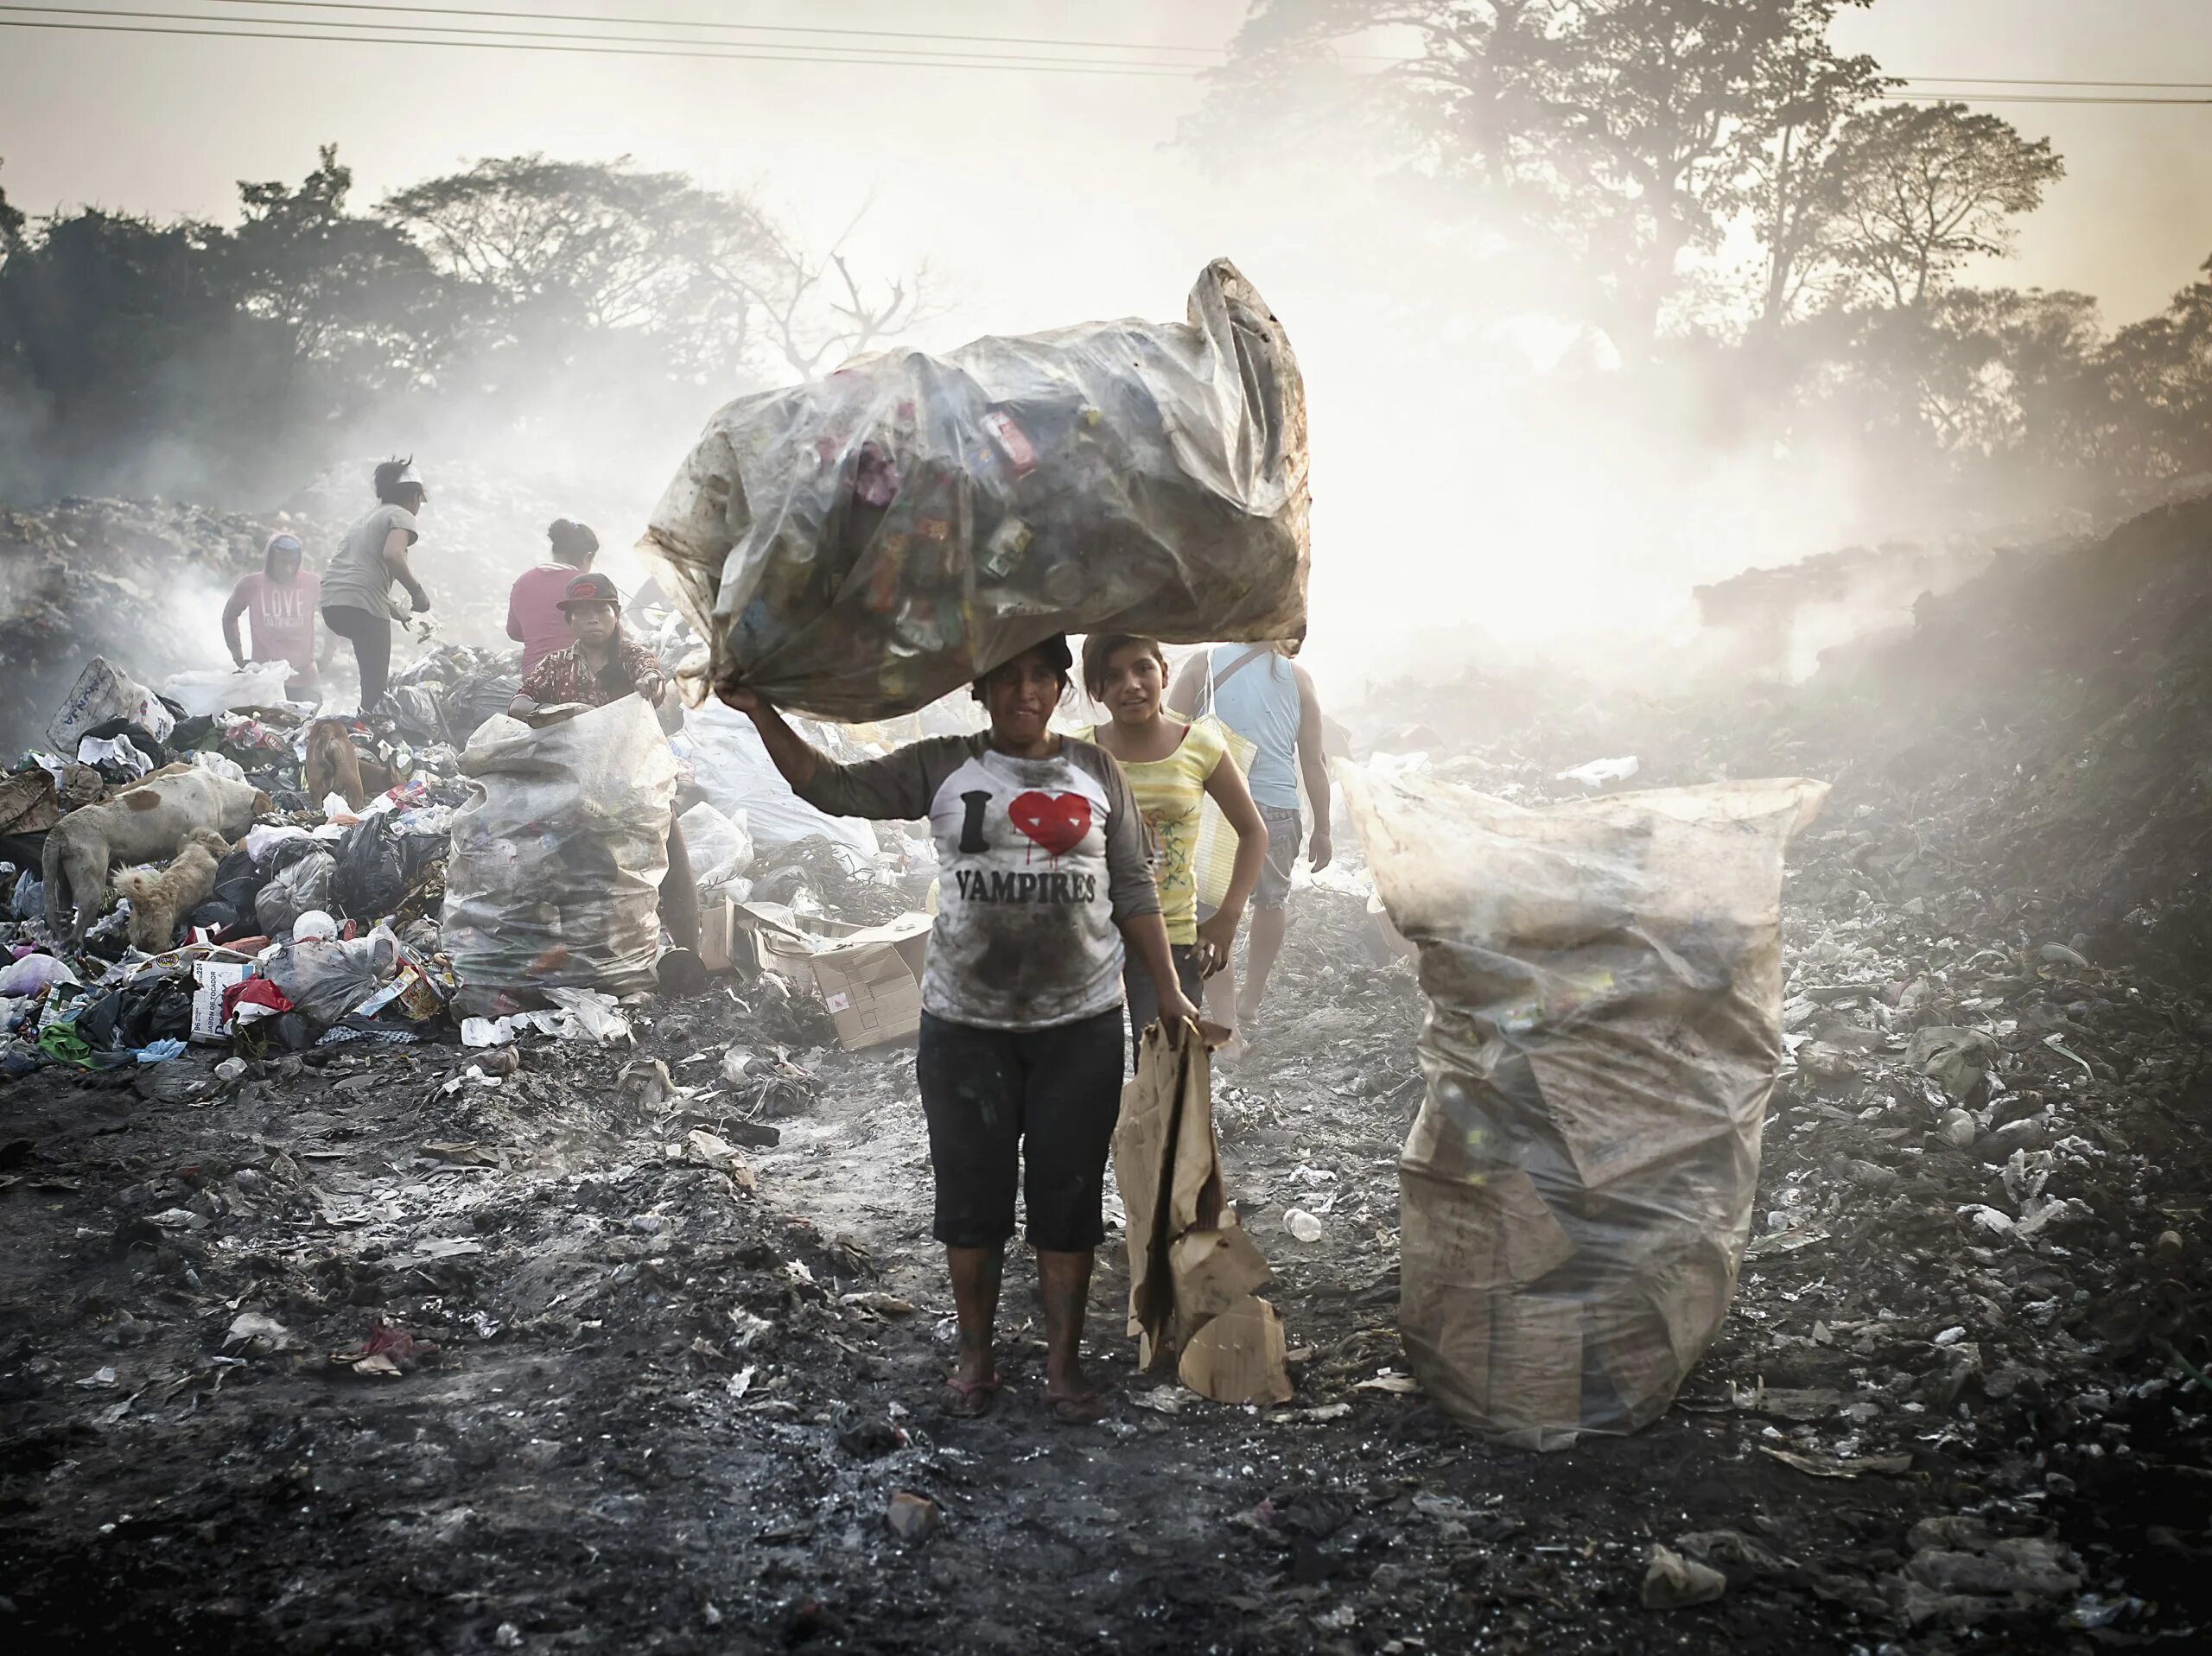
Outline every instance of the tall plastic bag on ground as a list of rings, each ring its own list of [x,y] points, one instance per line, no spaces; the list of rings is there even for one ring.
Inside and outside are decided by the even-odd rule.
[[[453,815],[442,934],[445,949],[462,984],[488,989],[598,988],[619,994],[652,986],[658,941],[658,889],[664,872],[677,767],[652,709],[640,697],[630,696],[538,730],[503,714],[484,722],[460,759],[471,796]]]
[[[1782,1060],[1779,898],[1784,847],[1826,796],[1826,784],[1794,778],[1630,794],[1530,810],[1419,774],[1388,777],[1344,766],[1339,773],[1380,893],[1395,925],[1416,945],[1429,1011],[1419,1044],[1427,1094],[1402,1152],[1401,1333],[1423,1387],[1446,1411],[1520,1447],[1560,1448],[1582,1431],[1626,1433],[1657,1418],[1719,1329],[1732,1294],[1752,1218],[1764,1110]]]
[[[1119,630],[1181,643],[1303,638],[1308,549],[1306,424],[1302,384],[1285,331],[1234,265],[1216,259],[1198,276],[1183,323],[1096,322],[1031,336],[980,339],[939,358],[907,351],[859,359],[823,380],[741,399],[719,410],[655,510],[639,549],[668,563],[683,607],[710,644],[712,682],[754,687],[781,704],[851,723],[909,714],[1055,633]]]

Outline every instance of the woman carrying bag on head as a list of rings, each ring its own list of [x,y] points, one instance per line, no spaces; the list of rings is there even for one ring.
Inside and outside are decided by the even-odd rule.
[[[1006,1240],[1014,1234],[1017,1185],[1025,1192],[1029,1239],[1036,1252],[1048,1350],[1046,1397],[1056,1419],[1071,1424],[1099,1419],[1103,1407],[1082,1372],[1080,1348],[1094,1250],[1104,1240],[1102,1189],[1122,1088],[1122,980],[1126,953],[1135,953],[1149,973],[1166,1021],[1195,1023],[1198,1010],[1178,980],[1148,861],[1145,826],[1119,765],[1096,745],[1052,733],[1048,722],[1067,692],[1072,658],[1065,638],[1052,638],[982,676],[972,688],[991,720],[985,733],[922,740],[868,762],[841,765],[817,752],[754,691],[724,690],[722,701],[753,718],[769,755],[800,799],[829,815],[930,821],[941,866],[939,907],[925,967],[917,1069],[936,1184],[935,1235],[945,1247],[960,1329],[959,1367],[945,1385],[945,1412],[966,1417],[985,1413],[1000,1386],[992,1342]]]

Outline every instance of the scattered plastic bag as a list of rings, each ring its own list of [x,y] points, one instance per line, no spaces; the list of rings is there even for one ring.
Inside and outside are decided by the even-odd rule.
[[[0,996],[25,997],[38,994],[57,984],[75,984],[80,981],[77,973],[64,961],[45,953],[30,953],[0,967]]]
[[[273,847],[285,840],[308,840],[310,836],[305,828],[288,824],[258,825],[249,830],[244,840],[244,849],[256,863],[266,861]]]
[[[126,771],[135,779],[143,777],[155,768],[155,762],[133,745],[127,735],[119,735],[105,739],[87,736],[79,739],[76,752],[79,763],[96,766],[105,764],[111,764]]]
[[[1574,782],[1591,789],[1601,788],[1613,782],[1630,780],[1640,771],[1640,760],[1633,755],[1593,760],[1557,773],[1555,780]]]
[[[331,909],[333,884],[339,866],[335,856],[317,849],[300,857],[276,872],[256,894],[254,903],[256,923],[264,933],[274,936],[291,931],[302,914]]]
[[[404,832],[393,813],[381,812],[365,815],[339,842],[334,896],[341,912],[364,921],[393,913],[423,879],[428,869],[448,853],[445,837]]]
[[[250,662],[244,667],[224,670],[197,670],[174,675],[163,684],[162,694],[183,707],[187,717],[210,717],[238,708],[271,707],[283,702],[291,669],[286,662]]]
[[[219,777],[234,781],[246,781],[243,768],[233,760],[220,753],[211,750],[201,750],[192,752],[188,761],[197,768],[211,771]]]
[[[1827,792],[1815,781],[1747,782],[1602,797],[1531,810],[1420,774],[1385,778],[1347,768],[1340,774],[1380,893],[1397,928],[1417,946],[1429,1010],[1419,1045],[1427,1094],[1402,1152],[1401,1331],[1423,1388],[1446,1410],[1522,1447],[1560,1448],[1579,1431],[1626,1432],[1656,1419],[1721,1326],[1751,1225],[1764,1109],[1782,1063],[1779,896],[1784,847]]]
[[[83,735],[103,726],[118,722],[137,726],[156,741],[165,741],[174,728],[174,717],[152,690],[133,680],[100,657],[90,661],[50,720],[47,732],[48,741],[61,752],[73,752]]]
[[[754,853],[744,812],[728,816],[710,802],[702,801],[682,815],[678,822],[696,884],[702,887],[719,885],[744,873],[752,865]]]
[[[1113,628],[1184,643],[1303,637],[1308,540],[1306,428],[1302,384],[1285,333],[1256,292],[1225,259],[1201,272],[1181,323],[1096,322],[1022,338],[983,338],[937,359],[910,350],[861,358],[822,381],[743,398],[720,409],[653,512],[644,546],[668,561],[680,603],[710,644],[713,681],[748,684],[784,705],[852,722],[910,714],[1055,633]]]
[[[367,936],[347,942],[336,940],[296,942],[281,947],[263,964],[262,971],[300,1012],[319,1025],[334,1024],[369,999],[397,971],[402,953],[396,936],[381,924]]]
[[[546,994],[569,1019],[559,1031],[564,1037],[588,1039],[606,1047],[625,1047],[633,1044],[632,1028],[613,995],[595,990],[557,987],[546,990]]]
[[[880,848],[870,825],[858,819],[830,817],[798,798],[769,758],[751,719],[712,699],[689,714],[683,733],[677,742],[692,764],[699,788],[711,803],[733,822],[742,819],[756,854],[809,838],[822,837],[858,851],[872,866]]]
[[[446,949],[462,984],[489,989],[601,987],[622,993],[652,987],[659,938],[658,886],[666,872],[666,847],[676,778],[676,763],[651,708],[640,697],[629,696],[538,730],[502,714],[482,726],[461,758],[472,796],[454,815],[442,930]]]

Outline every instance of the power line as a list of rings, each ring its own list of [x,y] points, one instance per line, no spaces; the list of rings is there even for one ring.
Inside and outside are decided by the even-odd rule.
[[[1206,72],[1205,67],[1110,59],[846,47],[822,41],[683,41],[660,36],[591,35],[533,29],[501,29],[415,24],[366,35],[337,32],[370,23],[283,23],[278,20],[99,8],[0,4],[0,11],[35,16],[0,16],[0,28],[179,37],[367,45],[399,45],[582,55],[871,67],[925,67],[1189,79]],[[2212,98],[2033,92],[1959,92],[1925,89],[1928,85],[2212,89],[2212,83],[1920,77],[1905,77],[1918,91],[1887,91],[1876,95],[1892,101],[1929,99],[1993,105],[2072,105],[2115,106],[2212,106]],[[656,18],[652,26],[1011,45],[1045,44],[1068,49],[1147,50],[1206,53],[1218,48],[1023,37],[713,23]],[[341,0],[216,0],[217,3],[284,5],[321,10],[530,19],[531,14],[461,8],[348,5]],[[546,14],[543,20],[609,24],[638,22],[589,14]],[[1369,56],[1344,60],[1414,64],[1421,59]],[[63,22],[60,18],[138,21]]]
[[[785,50],[774,44],[687,47],[672,43],[665,48],[582,43],[593,37],[563,36],[575,44],[514,39],[433,39],[393,31],[367,35],[238,27],[223,20],[184,14],[107,11],[86,9],[0,6],[0,10],[57,13],[91,17],[140,17],[176,20],[164,22],[65,22],[48,16],[0,17],[0,28],[177,37],[466,48],[580,55],[931,68],[977,69],[1049,73],[1084,73],[1121,78],[1189,79],[1192,71],[1098,62],[1027,60],[986,57],[960,60],[907,54],[869,56],[853,53],[839,56],[826,46],[810,53]],[[181,27],[184,22],[213,23],[216,27]]]
[[[1198,72],[1185,63],[1127,58],[1099,59],[1081,55],[1049,56],[1027,53],[988,53],[964,48],[944,50],[905,47],[895,48],[900,57],[923,60],[950,59],[964,65],[980,60],[1020,67],[1149,68],[1185,74]],[[411,22],[400,26],[401,31],[414,34],[486,36],[501,41],[537,39],[595,44],[603,42],[688,47],[695,43],[658,35],[579,33],[570,30]],[[657,20],[627,20],[566,14],[533,15],[447,8],[346,4],[344,0],[215,0],[216,3],[315,5],[340,10],[510,18],[523,22],[569,21],[594,25],[645,22],[663,27]],[[892,48],[849,47],[830,41],[709,41],[696,44],[773,52],[810,51],[839,55],[889,53]],[[284,21],[285,26],[312,29],[378,27],[367,20],[353,19],[343,23]],[[885,38],[922,41],[988,40],[991,37],[885,32]],[[102,10],[94,15],[179,20],[183,14]],[[59,14],[83,8],[9,6],[0,10],[46,11]],[[810,32],[864,36],[874,31],[826,30]],[[696,28],[745,29],[756,26],[696,23]],[[226,18],[190,16],[189,20],[231,25]],[[240,22],[264,22],[281,20],[254,18]]]
[[[2212,82],[2202,81],[2107,80],[2088,79],[1972,77],[1940,75],[1900,76],[1909,82],[1968,86],[2042,86],[2100,88],[2165,89],[2212,91]]]
[[[258,4],[279,9],[354,11],[499,19],[512,22],[562,22],[614,26],[706,29],[760,34],[817,35],[948,41],[977,44],[1039,46],[1223,56],[1226,48],[1136,41],[1090,41],[1060,37],[1029,37],[938,32],[708,22],[692,19],[505,10],[455,7],[346,3],[348,0],[212,0],[218,4]]]
[[[2112,96],[2012,93],[1950,93],[1940,91],[1885,92],[1875,95],[1887,101],[1942,102],[1986,105],[2067,105],[2120,106],[2212,106],[2212,98],[2161,98],[2120,95]]]

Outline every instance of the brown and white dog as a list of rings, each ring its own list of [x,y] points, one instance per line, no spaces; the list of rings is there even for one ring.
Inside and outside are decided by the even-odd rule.
[[[180,919],[204,901],[213,890],[218,865],[231,847],[222,834],[212,829],[194,828],[188,832],[179,853],[165,869],[156,871],[149,867],[126,869],[114,879],[115,891],[131,903],[127,934],[130,942],[143,952],[156,955],[172,946]]]
[[[360,758],[353,745],[349,727],[343,720],[328,718],[314,720],[308,729],[303,768],[303,789],[310,801],[318,804],[327,794],[335,791],[357,810],[373,795],[383,793],[393,784],[389,768]]]
[[[111,870],[118,865],[169,861],[194,829],[213,830],[228,841],[241,835],[272,802],[250,783],[225,778],[210,771],[182,768],[129,787],[106,801],[67,813],[48,834],[43,847],[42,870],[47,928],[58,939],[67,930],[80,944],[105,904]]]

